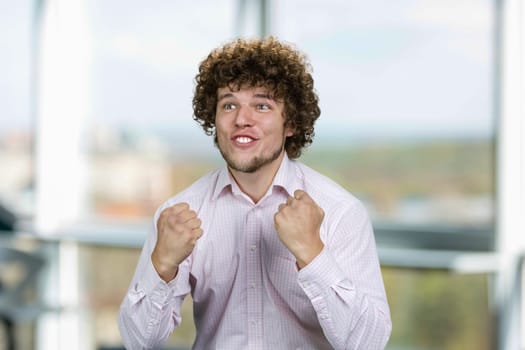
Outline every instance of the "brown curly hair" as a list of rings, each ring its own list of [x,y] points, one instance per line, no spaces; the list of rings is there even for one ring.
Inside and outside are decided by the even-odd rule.
[[[215,135],[215,118],[218,89],[227,86],[233,90],[237,90],[244,86],[268,88],[274,99],[284,102],[283,112],[285,120],[285,125],[294,130],[294,134],[286,139],[285,150],[291,159],[298,158],[301,154],[302,148],[312,143],[314,132],[314,123],[320,115],[320,110],[311,72],[311,67],[305,55],[300,52],[291,45],[283,43],[271,36],[263,39],[236,39],[212,51],[199,65],[199,72],[195,78],[196,85],[193,100],[194,119],[198,122],[208,135]]]

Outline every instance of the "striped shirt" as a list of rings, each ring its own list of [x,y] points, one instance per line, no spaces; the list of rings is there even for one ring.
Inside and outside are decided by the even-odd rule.
[[[226,167],[207,174],[185,190],[171,198],[158,209],[154,218],[154,225],[163,209],[181,202],[187,202],[202,221],[203,234],[192,253],[180,266],[176,278],[167,283],[159,277],[151,262],[151,254],[156,241],[156,228],[147,238],[128,292],[121,305],[119,316],[119,327],[123,341],[128,349],[155,349],[161,347],[172,332],[181,322],[181,305],[185,296],[191,292],[194,304],[194,319],[197,332],[193,349],[241,349],[384,349],[391,333],[391,320],[380,269],[372,227],[368,215],[361,202],[337,184],[303,164],[285,156],[271,186],[263,198],[255,203],[241,191]],[[324,247],[320,254],[301,270],[297,270],[295,258],[281,242],[274,227],[274,215],[281,204],[298,189],[306,191],[325,213],[320,232]]]

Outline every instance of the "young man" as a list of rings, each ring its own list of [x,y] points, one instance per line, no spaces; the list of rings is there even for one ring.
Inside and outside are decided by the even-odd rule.
[[[320,113],[308,62],[296,48],[270,37],[262,40],[235,40],[215,50],[200,64],[193,101],[194,118],[214,140],[226,163],[224,168],[211,172],[161,206],[154,217],[155,229],[147,238],[130,288],[120,308],[119,325],[124,343],[128,349],[159,349],[181,320],[180,308],[185,296],[192,292],[197,333],[193,349],[384,349],[391,331],[391,322],[370,220],[362,204],[354,197],[332,181],[293,159],[298,158],[303,147],[311,143],[316,119]]]

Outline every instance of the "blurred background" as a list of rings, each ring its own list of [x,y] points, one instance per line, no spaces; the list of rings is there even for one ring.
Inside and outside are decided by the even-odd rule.
[[[522,300],[525,149],[523,120],[525,40],[525,2],[521,0],[281,0],[202,0],[194,1],[0,0],[0,349],[60,349],[105,350],[122,348],[116,320],[119,306],[131,280],[143,240],[152,227],[152,214],[163,201],[223,162],[212,142],[192,119],[191,101],[198,64],[212,49],[235,37],[259,37],[271,34],[292,43],[309,55],[322,110],[314,141],[301,160],[337,181],[365,203],[373,220],[393,322],[393,332],[387,350],[439,349],[452,350],[525,349]],[[165,349],[190,349],[194,335],[190,299],[185,300],[183,325],[171,336]]]

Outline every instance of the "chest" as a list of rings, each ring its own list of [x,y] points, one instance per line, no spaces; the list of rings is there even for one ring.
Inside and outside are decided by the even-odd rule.
[[[295,273],[295,258],[281,242],[274,226],[274,216],[277,209],[277,203],[274,209],[270,206],[245,208],[225,205],[213,208],[207,211],[206,217],[201,217],[204,234],[199,240],[193,253],[191,272],[194,280],[193,289],[202,291],[211,289],[232,290],[235,284],[246,286],[260,283],[269,278],[279,270],[285,269],[291,273]]]

